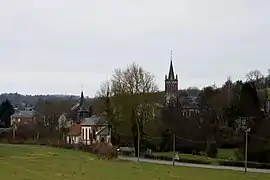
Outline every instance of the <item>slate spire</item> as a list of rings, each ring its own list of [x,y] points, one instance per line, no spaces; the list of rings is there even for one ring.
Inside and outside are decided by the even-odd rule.
[[[170,66],[169,70],[168,79],[173,80],[175,79],[174,68],[173,69],[172,56],[172,52],[171,50],[171,55]]]
[[[83,91],[81,91],[80,102],[80,110],[84,110],[85,109],[84,106],[84,96]]]

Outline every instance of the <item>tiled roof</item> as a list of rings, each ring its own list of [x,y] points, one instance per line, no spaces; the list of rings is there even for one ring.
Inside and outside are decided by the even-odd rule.
[[[81,133],[81,125],[79,124],[74,124],[70,129],[67,135],[70,136],[79,136]]]
[[[96,135],[105,135],[106,136],[110,134],[109,131],[109,130],[108,126],[106,126],[100,129],[100,130],[96,132]]]
[[[89,118],[84,118],[81,124],[83,126],[88,126],[101,125],[105,125],[107,124],[105,119],[97,116],[95,115],[93,115]]]
[[[3,133],[12,131],[12,128],[0,128],[0,134]]]
[[[24,111],[19,111],[12,115],[14,117],[30,117],[34,116],[35,112],[33,111],[28,111],[22,110]]]

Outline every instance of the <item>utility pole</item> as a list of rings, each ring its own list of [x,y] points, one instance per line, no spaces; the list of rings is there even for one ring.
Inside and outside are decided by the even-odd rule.
[[[40,132],[38,130],[37,137],[37,141],[39,141]]]
[[[175,153],[175,134],[173,134],[173,155],[174,153],[173,162],[173,166],[175,166],[175,158],[176,154]]]
[[[140,130],[139,125],[138,118],[136,115],[136,119],[137,131],[137,160],[139,163],[140,157]],[[137,114],[139,113],[137,112],[136,112]]]
[[[138,157],[137,158],[139,163],[140,159],[140,134],[139,125],[138,127],[138,136],[137,149],[137,155]]]
[[[245,134],[245,172],[247,172],[247,165],[248,151],[248,133],[250,132],[250,128],[247,129],[246,127]]]

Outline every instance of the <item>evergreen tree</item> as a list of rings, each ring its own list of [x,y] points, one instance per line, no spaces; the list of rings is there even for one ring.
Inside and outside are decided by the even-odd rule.
[[[11,123],[11,118],[10,116],[14,114],[15,111],[10,101],[8,100],[6,100],[2,102],[0,106],[0,120],[1,126],[6,128],[10,127]]]
[[[248,82],[243,85],[240,95],[240,108],[241,116],[244,117],[258,117],[260,114],[260,104],[255,85],[253,82]]]

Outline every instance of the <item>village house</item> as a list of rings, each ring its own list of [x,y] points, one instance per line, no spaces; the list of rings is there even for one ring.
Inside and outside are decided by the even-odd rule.
[[[88,145],[96,143],[103,142],[110,144],[111,142],[111,137],[108,125],[106,120],[104,117],[100,117],[92,114],[91,110],[86,110],[84,100],[84,96],[82,91],[81,95],[80,102],[75,105],[72,109],[73,111],[77,111],[77,115],[76,119],[72,120],[74,122],[73,123],[68,132],[66,138],[66,142],[70,144],[78,144],[80,143]]]
[[[110,138],[111,138],[109,130],[108,125],[104,119],[95,115],[92,115],[92,116],[88,118],[84,118],[81,123],[77,124],[75,124],[71,127],[69,133],[68,131],[66,142],[70,144],[78,144],[80,143],[88,145],[93,144],[100,142],[104,142],[110,144]]]
[[[11,116],[11,126],[14,126],[15,123],[17,126],[30,124],[35,123],[35,112],[33,108],[32,107],[28,107],[23,110],[16,110],[14,114],[12,115]]]

